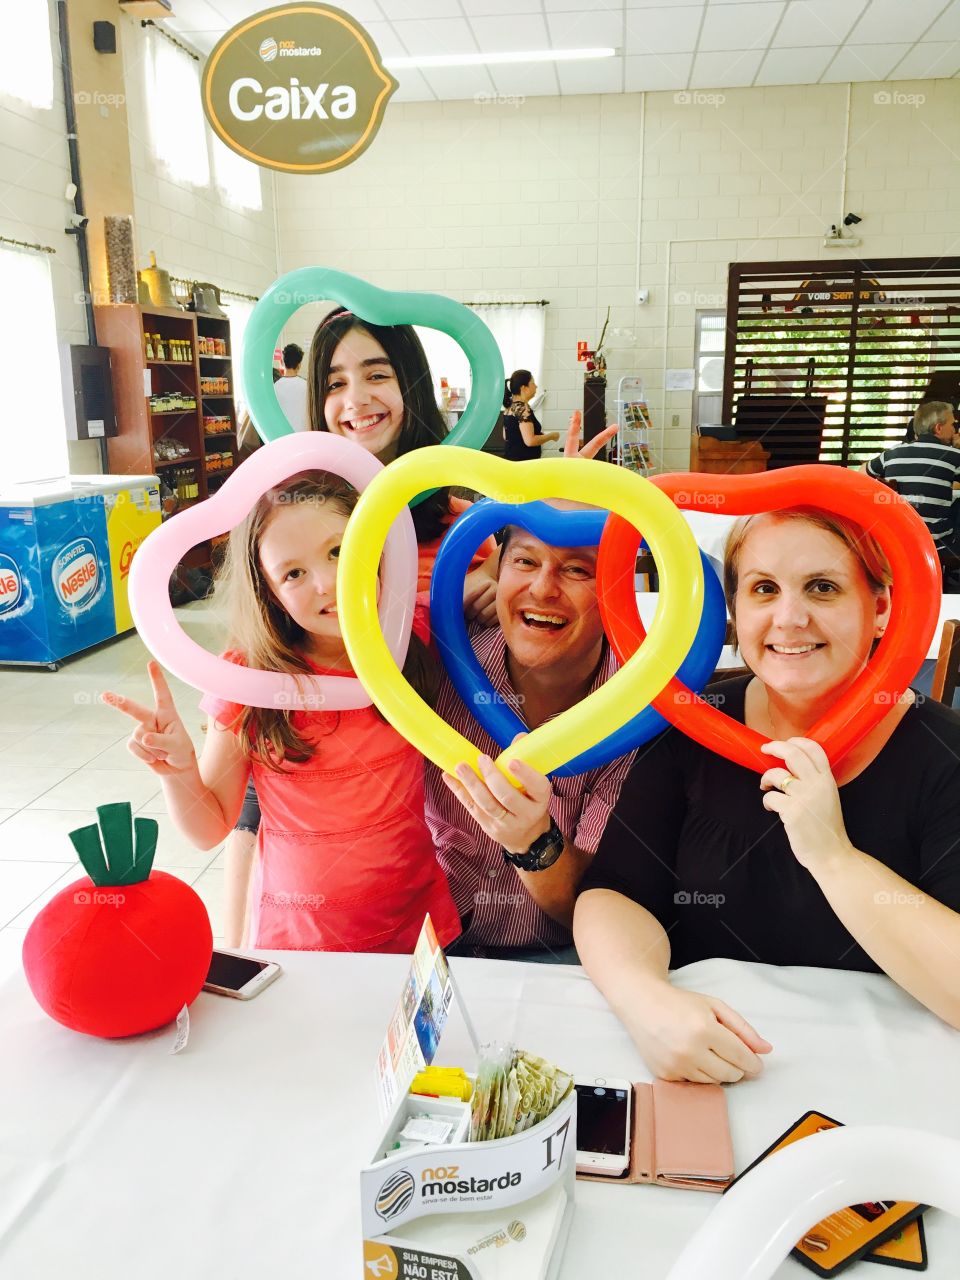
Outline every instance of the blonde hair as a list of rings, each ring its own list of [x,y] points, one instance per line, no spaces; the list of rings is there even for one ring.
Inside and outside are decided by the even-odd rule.
[[[731,643],[737,648],[735,601],[738,585],[738,562],[746,537],[755,521],[762,518],[769,518],[780,522],[793,521],[804,522],[833,535],[851,552],[863,572],[870,589],[876,596],[892,585],[892,576],[886,556],[875,538],[861,526],[847,517],[818,508],[801,506],[784,510],[741,517],[732,527],[725,543],[723,566],[723,584],[728,613],[730,618]]]
[[[266,491],[241,523],[231,530],[224,560],[217,574],[217,601],[223,605],[231,648],[239,650],[248,666],[268,671],[285,673],[298,677],[316,674],[302,651],[306,634],[277,601],[263,571],[260,558],[260,542],[277,511],[298,503],[330,504],[347,519],[356,505],[358,492],[339,476],[323,471],[308,471],[289,478],[281,485]],[[273,770],[281,771],[285,761],[304,762],[312,757],[313,749],[292,723],[290,711],[244,706],[231,726],[249,746],[251,755]],[[434,672],[424,645],[412,634],[403,672],[424,698],[432,694]]]

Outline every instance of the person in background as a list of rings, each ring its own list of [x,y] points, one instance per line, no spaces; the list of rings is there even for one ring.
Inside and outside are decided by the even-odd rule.
[[[284,370],[282,376],[275,384],[275,390],[279,404],[294,431],[307,431],[308,420],[307,407],[308,397],[306,380],[300,377],[300,370],[304,355],[303,349],[295,343],[290,343],[283,348],[282,355]]]
[[[559,433],[555,431],[544,433],[530,405],[537,392],[537,385],[531,372],[525,369],[518,369],[506,380],[502,414],[503,432],[506,446],[504,455],[507,460],[523,461],[541,458],[542,444],[559,440]]]
[[[739,649],[750,674],[722,682],[723,712],[767,738],[771,767],[758,777],[671,727],[641,750],[581,885],[574,916],[574,936],[583,965],[630,1033],[651,1072],[662,1078],[727,1084],[758,1073],[771,1045],[722,999],[673,986],[667,970],[714,958],[883,973],[955,1028],[960,1020],[960,715],[933,701],[919,702],[909,689],[833,770],[822,746],[807,735],[861,673],[889,618],[891,574],[876,541],[857,523],[811,506],[749,517],[734,525],[725,548],[724,587]]]
[[[920,405],[914,416],[914,439],[886,450],[863,465],[861,470],[872,478],[885,482],[894,482],[898,493],[915,508],[928,527],[938,552],[960,553],[960,501],[955,499],[955,491],[960,488],[960,451],[957,447],[958,434],[953,406],[946,402],[932,401]]]

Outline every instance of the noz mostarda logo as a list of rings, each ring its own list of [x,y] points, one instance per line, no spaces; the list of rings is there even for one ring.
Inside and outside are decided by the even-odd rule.
[[[386,1222],[403,1213],[409,1206],[414,1197],[416,1186],[413,1176],[407,1170],[403,1169],[394,1173],[385,1181],[378,1194],[374,1205],[376,1214]]]

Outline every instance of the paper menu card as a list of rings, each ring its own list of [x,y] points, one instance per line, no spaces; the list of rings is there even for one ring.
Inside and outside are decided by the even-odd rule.
[[[381,1117],[385,1117],[395,1106],[399,1097],[406,1093],[415,1074],[434,1061],[442,1033],[454,1002],[458,1003],[472,1041],[476,1047],[476,1038],[439,943],[428,913],[413,952],[412,960],[400,998],[392,1016],[377,1061],[378,1101]]]

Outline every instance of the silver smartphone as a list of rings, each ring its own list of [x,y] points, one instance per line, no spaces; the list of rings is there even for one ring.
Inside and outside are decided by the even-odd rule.
[[[629,1165],[632,1086],[626,1079],[599,1078],[591,1079],[577,1075],[575,1082],[577,1097],[577,1135],[576,1168],[578,1172],[616,1177],[624,1175]]]
[[[278,964],[231,952],[214,950],[203,989],[208,991],[242,1000],[252,999],[281,974],[282,970]]]

